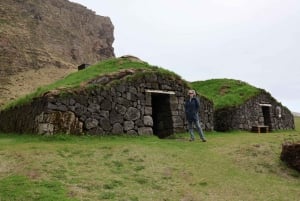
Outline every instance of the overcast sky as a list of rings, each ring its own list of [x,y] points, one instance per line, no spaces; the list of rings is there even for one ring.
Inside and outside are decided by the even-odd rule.
[[[150,64],[159,66],[175,72],[188,81],[195,81],[216,78],[229,78],[241,80],[257,87],[265,89],[271,93],[273,97],[294,112],[300,112],[300,8],[300,0],[142,0],[71,0],[81,4],[94,11],[99,15],[110,17],[115,29],[114,33],[115,39],[113,46],[117,57],[129,54],[136,56]]]

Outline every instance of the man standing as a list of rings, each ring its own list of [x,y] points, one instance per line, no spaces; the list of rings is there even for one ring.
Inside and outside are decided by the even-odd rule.
[[[190,141],[194,141],[195,139],[193,132],[193,125],[195,125],[199,134],[200,138],[203,142],[206,142],[206,140],[203,132],[199,122],[199,117],[198,113],[200,105],[199,101],[195,96],[196,94],[194,90],[189,90],[189,98],[185,103],[185,110],[186,116],[188,123],[188,127],[190,135]]]

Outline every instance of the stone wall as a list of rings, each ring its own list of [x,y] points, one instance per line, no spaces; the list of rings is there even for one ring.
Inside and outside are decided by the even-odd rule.
[[[20,107],[13,108],[7,111],[1,111],[0,114],[0,130],[1,132],[10,133],[35,133],[36,131],[36,125],[34,119],[35,117],[45,111],[47,103],[45,100],[41,99],[37,99],[28,104],[24,105]]]
[[[291,112],[287,108],[283,106],[274,99],[268,92],[262,91],[260,94],[252,98],[246,102],[242,105],[237,107],[225,108],[215,111],[214,119],[215,123],[215,130],[219,131],[238,130],[246,130],[250,131],[253,125],[269,125],[270,130],[291,129],[295,129],[294,122],[294,118]],[[270,122],[265,122],[263,110],[264,104],[265,104],[270,116]],[[278,112],[278,108],[280,108],[280,115]]]
[[[165,107],[169,108],[169,115],[165,118],[169,118],[170,125],[163,121],[156,122],[157,126],[163,129],[168,127],[173,133],[186,131],[184,104],[185,97],[189,88],[184,81],[175,77],[154,72],[137,72],[128,70],[111,75],[101,76],[89,83],[90,87],[72,92],[67,92],[63,95],[59,95],[52,92],[46,94],[29,105],[0,113],[0,130],[6,132],[29,132],[43,134],[66,133],[78,134],[85,133],[97,135],[108,134],[119,134],[124,133],[132,135],[153,134],[154,125],[153,102],[152,98],[154,94],[162,98],[167,97],[168,103]],[[213,106],[212,102],[203,97],[201,101],[200,113],[203,130],[213,130]],[[14,122],[16,121],[25,122],[15,126],[11,124],[8,126],[4,126],[8,120]],[[42,105],[39,110],[35,105]],[[162,101],[157,104],[164,104]]]

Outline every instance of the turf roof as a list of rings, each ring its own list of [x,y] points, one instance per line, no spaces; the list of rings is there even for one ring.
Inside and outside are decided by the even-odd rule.
[[[8,109],[15,106],[24,104],[32,101],[36,97],[42,96],[44,94],[49,91],[53,91],[54,90],[63,92],[77,89],[83,87],[82,84],[94,79],[100,76],[117,72],[123,70],[129,69],[138,70],[142,70],[146,72],[158,72],[164,75],[170,76],[176,79],[181,79],[181,77],[173,72],[159,67],[150,65],[146,62],[139,60],[133,60],[129,58],[125,57],[126,58],[114,58],[105,60],[98,63],[90,66],[83,70],[72,73],[66,77],[53,83],[52,84],[40,87],[33,93],[27,95],[5,105],[3,109]],[[90,87],[85,85],[84,87]],[[186,84],[188,83],[184,81]]]
[[[116,58],[105,60],[80,71],[75,72],[62,79],[57,81],[52,84],[38,88],[35,92],[27,95],[15,101],[11,102],[3,108],[6,109],[27,103],[33,100],[33,98],[38,97],[49,91],[55,90],[60,91],[70,90],[82,88],[82,84],[94,79],[100,76],[117,72],[119,71],[128,69],[141,70],[148,72],[156,72],[182,80],[180,76],[168,70],[155,66],[150,65],[146,62],[139,60],[134,60],[124,57],[126,58]],[[190,83],[184,82],[194,88],[198,93],[214,102],[215,109],[240,105],[252,97],[260,93],[262,90],[250,85],[249,84],[238,80],[228,79],[210,79],[212,80],[198,81]]]
[[[229,79],[212,79],[204,81],[196,81],[191,83],[192,87],[199,93],[204,95],[213,101],[215,109],[219,109],[227,107],[231,107],[240,105],[254,96],[259,94],[262,90],[251,85],[245,82],[239,80]]]

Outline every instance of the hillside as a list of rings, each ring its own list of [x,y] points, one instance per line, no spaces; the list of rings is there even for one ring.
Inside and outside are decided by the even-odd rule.
[[[194,89],[199,93],[204,95],[210,99],[214,102],[215,109],[217,109],[239,105],[241,104],[250,98],[258,94],[261,90],[242,81],[231,79],[209,79],[211,80],[191,82],[191,84]]]
[[[0,84],[0,106],[6,102],[34,91],[37,87],[51,83],[75,71],[78,65],[84,63],[88,63],[92,64],[96,62],[107,58],[114,57],[114,53],[112,45],[114,40],[113,31],[114,28],[109,18],[97,15],[92,11],[81,5],[64,0],[53,0],[49,1],[35,0],[26,0],[20,1],[2,0],[0,4]]]

